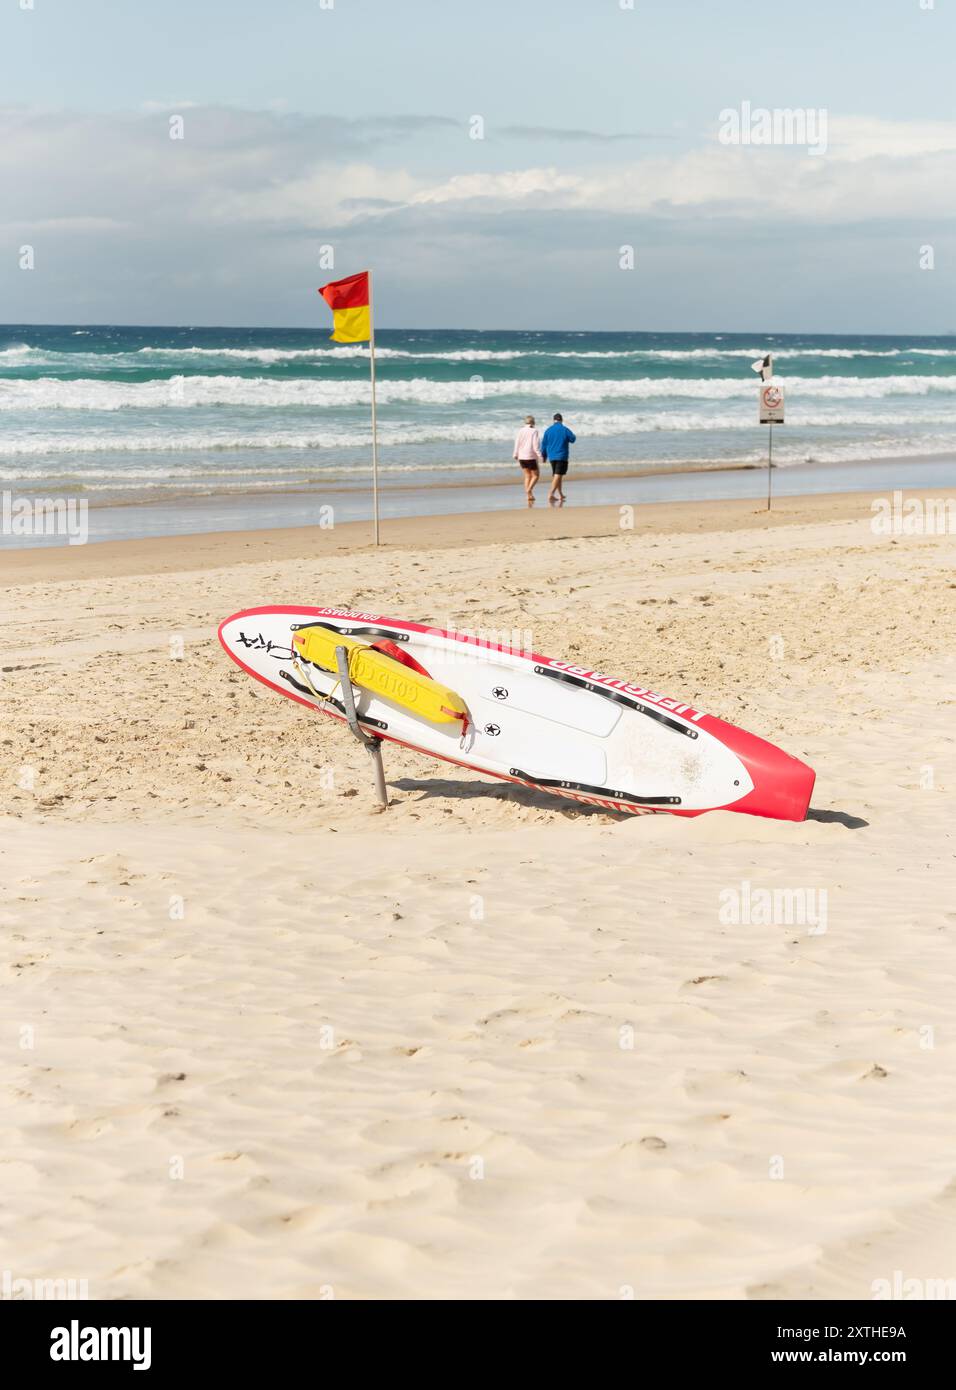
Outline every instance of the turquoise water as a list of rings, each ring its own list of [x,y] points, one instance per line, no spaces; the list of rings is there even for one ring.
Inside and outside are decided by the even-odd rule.
[[[528,411],[546,423],[557,408],[580,437],[573,455],[573,477],[636,465],[678,471],[689,465],[761,464],[766,458],[766,430],[757,424],[757,379],[749,363],[769,348],[787,392],[787,424],[775,432],[774,457],[783,470],[815,463],[841,467],[872,459],[927,459],[956,452],[956,338],[779,335],[383,330],[377,338],[380,461],[383,490],[419,490],[445,480],[487,483],[510,476],[513,433]],[[93,503],[138,503],[333,490],[368,487],[370,435],[367,349],[331,345],[325,325],[317,330],[13,326],[0,327],[0,488],[85,496]]]

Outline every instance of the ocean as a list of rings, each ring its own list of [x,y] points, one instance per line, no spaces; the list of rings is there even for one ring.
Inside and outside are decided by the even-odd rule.
[[[380,471],[384,515],[515,505],[511,456],[514,432],[527,412],[544,425],[558,409],[578,436],[570,474],[581,501],[653,496],[758,495],[759,480],[734,471],[766,463],[767,431],[757,423],[758,381],[749,363],[769,349],[787,393],[787,424],[774,431],[779,490],[824,490],[891,477],[916,486],[956,452],[956,337],[475,331],[461,330],[381,330],[377,342]],[[300,329],[11,325],[0,328],[0,488],[20,494],[80,497],[103,509],[98,535],[305,521],[324,498],[344,519],[369,515],[370,433],[368,349],[331,344],[326,326]]]

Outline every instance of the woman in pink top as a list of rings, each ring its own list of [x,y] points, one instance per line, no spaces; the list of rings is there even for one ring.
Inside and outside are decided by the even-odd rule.
[[[518,430],[516,437],[513,457],[519,464],[522,470],[527,506],[531,508],[534,504],[534,488],[540,477],[539,468],[541,458],[539,433],[535,425],[534,416],[528,415],[526,419],[525,425]]]

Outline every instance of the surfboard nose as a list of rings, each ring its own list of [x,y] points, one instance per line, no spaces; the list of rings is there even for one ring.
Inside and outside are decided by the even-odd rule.
[[[801,821],[806,819],[815,782],[815,771],[805,763],[770,744],[764,744],[772,756],[762,754],[759,763],[751,759],[746,762],[755,788],[745,800],[750,804],[740,804],[733,809],[745,810],[754,815],[784,820]]]
[[[743,764],[753,784],[752,790],[742,798],[727,805],[726,809],[767,818],[795,821],[805,821],[814,786],[816,773],[810,766],[767,741],[720,720],[708,718],[706,725],[722,743],[733,751]]]

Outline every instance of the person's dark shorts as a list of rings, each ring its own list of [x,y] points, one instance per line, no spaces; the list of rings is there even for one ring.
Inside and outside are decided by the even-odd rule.
[[[552,474],[555,476],[564,476],[568,473],[569,460],[552,460],[551,463]]]
[[[530,460],[519,460],[520,465],[523,469],[534,470],[539,470],[539,465],[536,459]]]

